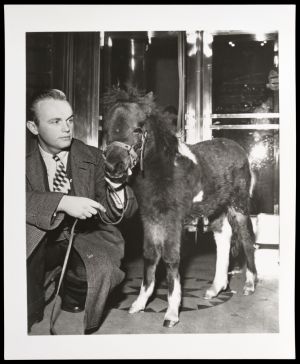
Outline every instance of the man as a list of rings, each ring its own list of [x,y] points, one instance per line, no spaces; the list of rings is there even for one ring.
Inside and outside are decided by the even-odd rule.
[[[74,118],[72,109],[63,92],[56,90],[49,90],[37,97],[30,107],[31,116],[27,124],[28,129],[36,136],[36,146],[26,159],[27,278],[28,316],[28,327],[29,331],[34,323],[42,320],[45,303],[44,285],[46,272],[53,270],[57,266],[62,265],[69,240],[71,228],[77,218],[74,241],[64,280],[62,294],[62,309],[71,312],[79,312],[85,309],[84,320],[84,332],[89,333],[97,329],[101,323],[101,318],[108,294],[124,279],[124,273],[119,269],[124,250],[124,241],[120,232],[114,225],[103,223],[99,217],[99,212],[106,221],[118,221],[121,216],[130,217],[136,211],[137,203],[129,186],[112,184],[104,175],[104,161],[101,151],[73,138]],[[112,192],[110,185],[114,186],[117,192]]]

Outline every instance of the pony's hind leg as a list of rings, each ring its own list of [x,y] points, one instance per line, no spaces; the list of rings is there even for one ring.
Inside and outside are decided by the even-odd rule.
[[[212,285],[207,290],[204,296],[205,299],[210,299],[217,296],[221,291],[226,289],[228,285],[228,276],[229,258],[232,230],[226,215],[222,215],[221,217],[216,220],[212,222],[211,226],[214,234],[214,238],[216,243],[216,267],[214,279]]]
[[[181,301],[181,288],[179,271],[180,257],[180,239],[173,239],[165,242],[163,248],[163,255],[162,257],[166,265],[167,278],[168,288],[168,308],[164,318],[163,326],[170,328],[176,325],[179,321],[179,309]]]
[[[228,211],[230,216],[231,224],[236,233],[239,240],[244,250],[246,261],[247,268],[246,269],[246,281],[243,290],[243,295],[250,295],[255,291],[255,287],[257,282],[257,273],[255,263],[255,250],[254,246],[255,240],[255,236],[253,230],[251,219],[248,215],[236,210],[231,206]]]
[[[154,289],[155,283],[155,274],[158,262],[159,262],[161,254],[161,246],[157,244],[154,244],[152,237],[151,239],[145,237],[144,242],[144,268],[143,279],[138,298],[133,302],[129,310],[129,313],[136,313],[144,310],[148,300],[152,294]]]

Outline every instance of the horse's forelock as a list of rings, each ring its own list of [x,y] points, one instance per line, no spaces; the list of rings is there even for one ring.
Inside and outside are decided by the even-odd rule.
[[[147,116],[144,110],[139,105],[135,103],[125,102],[119,102],[111,108],[107,115],[107,120],[111,128],[115,128],[116,126],[121,127],[135,128],[141,125],[145,120]]]
[[[104,109],[104,113],[109,112],[111,108],[118,104],[128,103],[137,104],[146,114],[150,115],[156,108],[154,100],[153,93],[151,92],[147,93],[144,91],[128,85],[126,90],[124,90],[114,86],[110,90],[106,92],[101,100]]]

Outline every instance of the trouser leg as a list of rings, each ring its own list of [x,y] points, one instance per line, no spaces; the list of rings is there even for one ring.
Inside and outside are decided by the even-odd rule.
[[[87,292],[87,280],[86,269],[83,262],[81,258],[75,249],[72,249],[70,253],[70,259],[67,268],[66,274],[63,285],[62,302],[62,308],[68,310],[68,306],[72,312],[72,308],[80,310],[84,310]]]
[[[32,254],[27,260],[27,307],[28,327],[28,331],[30,331],[31,327],[34,323],[42,320],[43,316],[45,301],[44,286],[46,263],[45,259],[46,253],[46,246],[47,240],[45,237],[41,242]]]
[[[60,294],[62,298],[62,309],[70,311],[82,310],[84,307],[86,298],[87,288],[86,270],[83,262],[76,250],[72,247],[68,260],[65,274]],[[47,245],[47,270],[51,270],[58,265],[63,266],[69,241],[64,239],[63,241],[51,242]]]

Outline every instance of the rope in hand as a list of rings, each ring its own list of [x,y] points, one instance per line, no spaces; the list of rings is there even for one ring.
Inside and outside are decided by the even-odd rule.
[[[68,245],[63,265],[58,285],[57,290],[55,294],[53,307],[52,308],[50,319],[50,334],[53,335],[57,335],[55,328],[54,330],[54,325],[56,321],[58,316],[59,310],[55,310],[56,307],[59,307],[55,304],[57,303],[57,298],[59,294],[62,283],[66,269],[71,249],[74,238],[75,232],[75,228],[78,221],[78,218],[76,218],[72,226]],[[106,224],[115,225],[119,223],[120,223],[124,216],[126,208],[121,199],[113,187],[109,185],[109,186],[111,190],[112,194],[114,194],[119,201],[118,202],[123,206],[122,208],[122,212],[120,217],[117,221],[113,221],[109,219],[105,219],[101,214],[99,210],[98,209],[98,214],[102,222]]]

